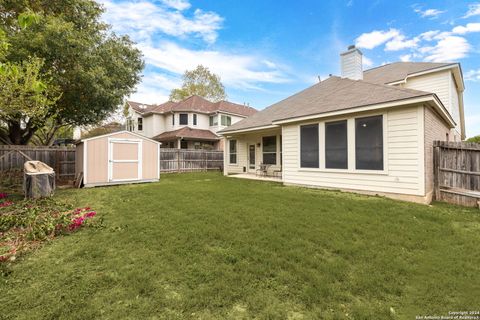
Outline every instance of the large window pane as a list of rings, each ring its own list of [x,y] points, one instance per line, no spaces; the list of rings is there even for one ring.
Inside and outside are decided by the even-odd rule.
[[[237,162],[237,141],[235,140],[229,140],[229,163],[232,164],[236,164]]]
[[[348,167],[348,155],[347,132],[347,120],[343,121],[339,121],[335,122],[325,123],[325,157],[326,161],[325,166],[326,168],[347,169]]]
[[[356,163],[356,169],[373,170],[384,170],[383,147],[383,121],[382,116],[375,116],[373,117],[357,118],[355,121],[356,133],[355,131]]]
[[[301,162],[301,167],[308,168],[319,168],[319,134],[318,123],[313,125],[305,125],[300,127],[301,140],[300,144]]]
[[[179,120],[179,124],[182,125],[188,125],[188,114],[180,114]]]
[[[276,136],[267,136],[269,137],[263,137],[262,140],[263,164],[276,164]]]

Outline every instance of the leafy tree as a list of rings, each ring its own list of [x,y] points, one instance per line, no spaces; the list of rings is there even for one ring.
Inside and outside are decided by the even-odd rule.
[[[480,135],[478,135],[467,139],[466,141],[470,142],[479,143],[480,143]]]
[[[56,87],[50,85],[50,79],[39,73],[43,63],[39,58],[32,58],[19,64],[5,63],[0,66],[0,121],[6,124],[6,128],[0,128],[0,136],[5,143],[20,144],[24,144],[29,141],[35,131],[31,128],[37,128],[43,125],[46,120],[51,116],[50,108],[54,105],[60,96]]]
[[[186,71],[183,76],[183,83],[181,88],[172,90],[170,94],[170,100],[177,102],[194,95],[199,95],[213,102],[221,101],[226,99],[225,89],[221,81],[219,76],[211,72],[208,68],[201,65],[198,65],[195,70]]]
[[[41,74],[50,74],[51,85],[57,87],[61,95],[48,109],[44,124],[55,132],[64,126],[93,125],[105,119],[123,103],[124,97],[130,95],[140,80],[140,73],[144,65],[140,52],[128,38],[117,36],[109,30],[109,26],[99,20],[104,9],[93,0],[52,0],[48,1],[28,0],[3,0],[0,4],[0,24],[5,26],[4,30],[10,44],[5,56],[6,60],[13,63],[19,63],[33,57],[41,58],[44,62],[41,68]],[[28,143],[31,136],[43,127],[37,119],[25,118],[26,123],[22,124],[22,119],[18,118],[16,123],[26,127],[28,132],[23,139],[11,131],[15,141],[21,140],[22,144]],[[27,28],[18,27],[17,19],[20,23],[26,20],[27,24],[32,22],[28,18],[21,20],[21,15],[29,10],[40,13],[40,19]]]

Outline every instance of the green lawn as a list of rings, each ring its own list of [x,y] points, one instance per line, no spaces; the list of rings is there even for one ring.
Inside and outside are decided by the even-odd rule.
[[[478,210],[444,205],[425,206],[353,194],[282,186],[278,184],[222,177],[218,172],[176,175],[163,175],[160,183],[62,191],[56,196],[71,198],[79,205],[92,206],[104,220],[104,229],[87,228],[68,236],[59,238],[14,264],[11,275],[0,278],[0,318],[15,319],[251,319],[414,319],[414,315],[446,315],[449,311],[478,310],[480,299],[480,214]]]

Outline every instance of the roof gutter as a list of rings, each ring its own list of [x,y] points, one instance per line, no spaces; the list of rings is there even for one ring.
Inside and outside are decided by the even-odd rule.
[[[273,124],[271,125],[261,126],[248,128],[236,130],[225,130],[219,131],[216,133],[222,136],[223,136],[227,134],[237,133],[241,133],[254,131],[268,129],[272,129],[277,128],[280,126]]]

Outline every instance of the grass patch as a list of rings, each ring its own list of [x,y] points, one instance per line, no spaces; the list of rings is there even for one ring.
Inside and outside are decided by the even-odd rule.
[[[353,194],[282,186],[278,184],[223,177],[215,172],[178,175],[164,175],[159,183],[89,189],[60,191],[57,197],[75,202],[77,206],[93,206],[103,220],[104,229],[86,229],[50,243],[13,266],[11,274],[0,279],[1,316],[14,319],[62,318],[68,319],[119,318],[191,319],[413,319],[415,315],[446,314],[450,311],[477,309],[480,287],[478,276],[480,261],[479,210],[439,204],[427,206]]]

